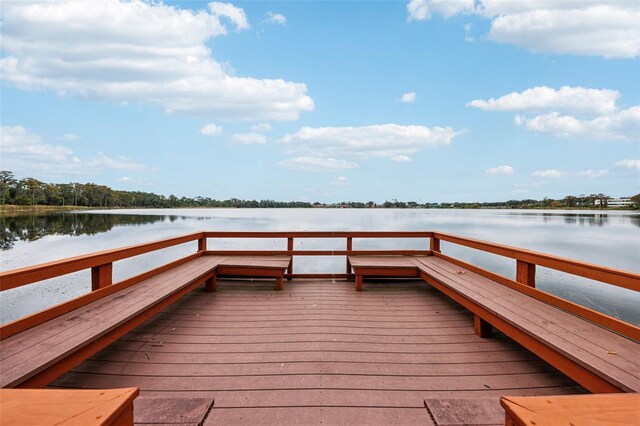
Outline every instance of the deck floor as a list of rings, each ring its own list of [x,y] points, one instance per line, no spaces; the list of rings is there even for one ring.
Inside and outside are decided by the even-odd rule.
[[[584,393],[583,388],[499,333],[487,340],[474,336],[472,315],[422,281],[365,283],[365,292],[355,292],[352,282],[324,280],[286,281],[284,291],[274,292],[273,283],[219,281],[216,294],[197,289],[164,311],[57,380],[53,387],[86,388],[140,387],[142,398],[183,397],[215,401],[204,424],[433,424],[432,418],[425,408],[425,398],[466,398]]]

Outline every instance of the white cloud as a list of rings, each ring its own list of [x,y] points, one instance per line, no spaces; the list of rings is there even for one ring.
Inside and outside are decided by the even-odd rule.
[[[532,118],[519,117],[516,122],[530,130],[537,133],[548,133],[560,137],[579,137],[598,140],[628,141],[640,139],[640,106],[636,106],[609,115],[588,119],[582,119],[567,115],[562,115],[557,112],[536,116]]]
[[[473,30],[473,26],[471,23],[468,23],[463,26],[465,34],[464,40],[469,43],[473,43],[476,41],[474,37],[471,34],[472,28]]]
[[[218,18],[218,24],[220,24],[220,18],[226,18],[235,25],[237,31],[244,30],[249,28],[249,24],[243,9],[236,7],[230,3],[214,2],[210,2],[208,5],[212,15]],[[226,33],[226,27],[224,32]]]
[[[142,186],[149,186],[151,183],[147,180],[143,178],[136,178],[127,176],[123,176],[121,177],[116,179],[116,181],[127,186],[138,188]]]
[[[348,178],[343,176],[339,176],[339,177],[329,183],[332,186],[339,186],[337,187],[344,186],[349,186],[350,184],[350,182]]]
[[[67,134],[62,135],[59,139],[66,141],[74,141],[79,140],[82,138],[79,135],[70,133],[65,133]]]
[[[413,161],[411,157],[404,155],[398,155],[391,157],[391,160],[397,162],[411,162]]]
[[[2,159],[2,167],[24,175],[45,174],[49,176],[95,174],[102,172],[106,169],[142,172],[149,170],[146,166],[127,157],[121,156],[113,158],[103,153],[98,153],[94,156],[83,160],[73,154],[73,150],[65,146],[48,144],[42,141],[41,137],[30,132],[22,126],[8,126],[2,125],[0,129],[0,155]]]
[[[266,18],[264,22],[267,23],[279,25],[286,25],[287,21],[285,16],[279,13],[275,13],[271,11],[269,11],[265,14]]]
[[[348,169],[353,169],[358,167],[358,163],[340,159],[313,157],[302,157],[298,157],[281,161],[277,164],[280,166],[287,169],[299,171],[308,171],[312,172],[323,171],[330,171]]]
[[[532,174],[532,176],[536,177],[545,178],[559,178],[563,177],[567,175],[567,172],[559,170],[552,169],[548,169],[548,170],[537,171]]]
[[[228,34],[228,25],[238,31],[249,27],[244,11],[230,4],[213,2],[209,4],[209,10],[192,11],[155,2],[112,0],[92,1],[71,0],[62,2],[4,2],[2,13],[2,49],[4,54],[0,59],[1,79],[27,90],[52,90],[64,96],[112,101],[119,103],[140,102],[161,107],[167,112],[224,120],[296,120],[301,112],[312,110],[314,106],[304,84],[277,79],[262,79],[235,76],[228,66],[215,61],[206,43],[210,38]]]
[[[504,166],[499,166],[491,168],[486,170],[486,173],[490,175],[512,175],[515,173],[515,169],[511,166],[507,165],[502,165]]]
[[[85,163],[85,167],[91,170],[96,169],[96,170],[107,169],[135,171],[141,172],[148,169],[145,165],[136,162],[130,158],[125,156],[119,156],[115,158],[110,157],[100,152],[95,157],[88,159]]]
[[[640,14],[637,7],[625,8],[624,3],[612,4],[584,1],[574,3],[575,9],[554,8],[550,9],[536,9],[498,16],[492,22],[489,38],[499,42],[516,45],[538,53],[568,54],[594,56],[632,58],[640,54]],[[628,4],[633,6],[634,1],[629,1]]]
[[[269,132],[273,130],[272,126],[268,123],[259,123],[252,126],[251,125],[251,130],[254,132]]]
[[[479,99],[468,102],[467,106],[478,108],[488,111],[532,111],[536,112],[547,111],[557,111],[578,114],[600,115],[614,112],[616,108],[616,101],[620,96],[620,92],[616,90],[563,86],[558,90],[545,86],[538,86],[519,93],[513,92],[496,99],[483,100]]]
[[[267,137],[263,134],[251,132],[252,133],[245,133],[231,134],[230,139],[233,143],[245,145],[254,144],[265,144],[267,141]]]
[[[579,137],[598,140],[635,140],[640,138],[640,106],[633,106],[624,110],[619,110],[616,104],[621,95],[619,91],[614,90],[564,86],[558,90],[544,86],[539,86],[520,92],[513,92],[496,99],[492,98],[487,100],[475,99],[466,105],[488,111],[526,111],[542,113],[531,117],[519,114],[514,117],[514,123],[537,133],[545,133],[560,137]]]
[[[589,169],[587,170],[581,171],[577,173],[577,176],[580,177],[595,178],[604,177],[609,175],[609,171],[605,169],[593,170]]]
[[[616,167],[632,169],[639,170],[640,172],[640,159],[626,159],[616,162],[615,165]]]
[[[412,103],[416,100],[417,96],[415,92],[409,92],[404,94],[403,94],[401,98],[401,101],[405,103]]]
[[[449,127],[435,127],[431,128],[415,125],[405,126],[394,124],[384,124],[359,127],[324,127],[318,128],[304,127],[295,133],[285,135],[281,141],[286,153],[297,153],[308,156],[317,156],[335,158],[390,158],[402,156],[409,156],[425,148],[432,148],[449,145],[454,137],[460,134]]]
[[[478,0],[474,6],[473,0],[458,1],[438,0],[411,0],[407,6],[410,20],[425,20],[437,13],[446,18],[462,13],[472,13],[492,21],[487,38],[497,42],[515,45],[535,52],[629,58],[637,57],[640,53],[640,3],[636,1],[619,0],[615,1],[608,0],[534,0],[524,1]]]
[[[73,152],[70,148],[58,145],[52,145],[43,143],[40,136],[31,133],[21,126],[8,126],[2,125],[0,129],[1,142],[0,147],[2,153],[3,163],[3,167],[7,168],[6,163],[18,158],[25,160],[31,159],[36,162],[40,159],[49,158],[53,161],[62,161],[67,159]]]
[[[213,137],[220,135],[222,133],[223,129],[222,127],[217,125],[213,123],[211,123],[204,126],[200,129],[200,133],[203,135]]]
[[[433,13],[438,13],[447,18],[459,13],[472,11],[474,8],[474,0],[412,0],[407,4],[408,20],[416,20],[420,21],[430,19]]]
[[[553,113],[542,115],[529,119],[525,117],[519,117],[518,122],[519,125],[525,125],[527,129],[539,133],[551,133],[561,137],[566,137],[578,134],[584,132],[584,127],[580,121],[574,117],[570,116],[563,116],[556,112]]]

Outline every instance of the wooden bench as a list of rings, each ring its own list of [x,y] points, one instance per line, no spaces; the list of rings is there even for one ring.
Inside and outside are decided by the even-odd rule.
[[[0,389],[0,422],[4,425],[47,425],[122,426],[133,425],[133,401],[139,393],[138,388],[126,388],[122,389],[87,390],[29,389]]]
[[[404,256],[402,261],[379,256],[375,259],[359,259],[355,255],[348,259],[359,266],[354,269],[356,277],[372,270],[379,271],[385,261],[397,268],[413,271],[407,261],[412,261],[422,279],[474,313],[475,332],[482,337],[490,337],[492,325],[592,392],[640,392],[640,343],[496,282],[435,256]]]
[[[222,275],[236,276],[265,277],[271,277],[275,278],[275,290],[283,290],[284,274],[291,261],[291,256],[228,256],[220,260],[214,276],[207,280],[206,285],[206,291],[212,292],[216,290],[216,277]]]
[[[357,291],[362,291],[363,281],[363,277],[419,277],[419,271],[413,257],[407,256],[373,256],[349,256],[348,259],[355,276],[355,287]]]
[[[565,425],[604,425],[611,426],[636,425],[640,424],[640,394],[634,394],[614,395],[603,394],[599,395],[577,395],[530,397],[501,397],[500,402],[505,411],[505,425],[510,426],[523,426],[552,424]]]
[[[272,276],[276,278],[276,288],[282,288],[282,278],[290,257],[257,256],[253,257],[202,255],[151,277],[145,280],[117,291],[8,337],[4,336],[0,343],[0,387],[42,387],[128,332],[204,282],[209,290],[215,289],[215,274],[230,273],[246,276]]]

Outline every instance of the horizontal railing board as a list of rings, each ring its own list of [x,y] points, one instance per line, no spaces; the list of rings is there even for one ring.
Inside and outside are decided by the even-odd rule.
[[[202,232],[148,243],[140,244],[122,248],[103,251],[50,262],[28,267],[16,269],[0,273],[0,291],[4,291],[9,289],[63,275],[98,266],[124,259],[196,240],[202,237]]]
[[[620,270],[586,262],[561,257],[544,253],[522,249],[505,245],[487,242],[470,238],[434,232],[434,237],[441,240],[510,258],[522,261],[584,277],[640,292],[640,274],[628,271]]]

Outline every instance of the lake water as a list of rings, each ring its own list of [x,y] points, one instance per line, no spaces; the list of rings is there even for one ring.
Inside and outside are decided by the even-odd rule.
[[[1,252],[1,270],[8,270],[97,251],[152,241],[199,231],[350,231],[373,230],[404,231],[412,230],[445,232],[519,247],[640,273],[640,213],[617,211],[563,211],[400,209],[175,209],[145,210],[98,211],[2,217]],[[640,297],[638,293],[544,268],[537,268],[538,288],[635,324],[640,324]],[[90,291],[90,271],[76,273],[0,293],[0,322],[3,323]],[[114,283],[196,251],[196,241],[178,246],[114,263]],[[442,252],[514,279],[516,261],[443,242]],[[295,272],[344,272],[344,257],[300,257],[295,260]],[[241,249],[286,249],[286,240],[210,240],[208,248]],[[367,239],[354,241],[354,249],[390,248],[428,249],[428,240],[409,239],[403,240]],[[296,248],[344,250],[345,239],[310,240],[296,239]]]

